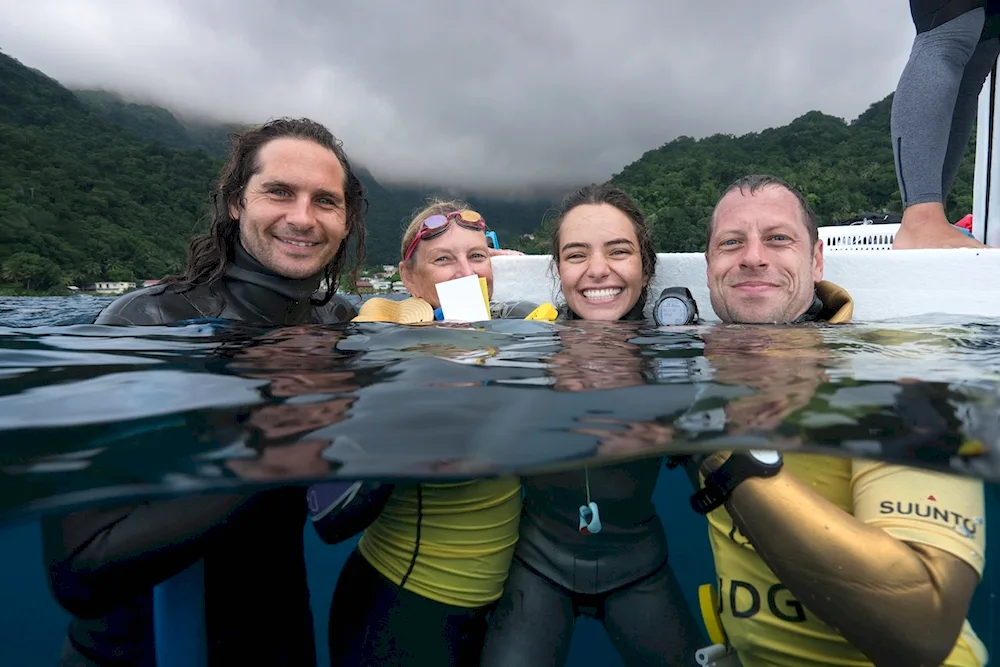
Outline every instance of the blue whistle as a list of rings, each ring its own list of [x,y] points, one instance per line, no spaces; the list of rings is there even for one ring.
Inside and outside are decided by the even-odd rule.
[[[600,533],[602,529],[602,524],[600,519],[598,506],[596,502],[590,502],[589,505],[581,505],[579,509],[579,531],[585,535]]]

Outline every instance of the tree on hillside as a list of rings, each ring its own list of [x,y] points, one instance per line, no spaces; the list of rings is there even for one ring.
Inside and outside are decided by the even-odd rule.
[[[717,135],[698,140],[683,136],[643,155],[610,180],[633,196],[649,218],[657,250],[661,252],[704,252],[708,218],[722,190],[740,176],[752,173],[773,173],[801,190],[816,212],[821,224],[833,224],[866,211],[900,212],[901,207],[889,130],[892,96],[872,105],[852,123],[813,110],[784,126],[742,136]],[[975,152],[967,151],[945,210],[954,222],[971,211]]]
[[[26,252],[19,252],[9,257],[3,262],[0,274],[5,281],[22,285],[29,290],[43,291],[58,285],[61,281],[60,267],[50,260],[37,254]]]

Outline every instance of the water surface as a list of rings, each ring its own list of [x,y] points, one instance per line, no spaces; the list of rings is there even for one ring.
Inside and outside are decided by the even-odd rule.
[[[0,298],[0,519],[11,523],[59,509],[215,487],[303,482],[323,477],[452,478],[581,466],[585,462],[765,445],[845,456],[879,458],[998,481],[1000,322],[929,315],[901,322],[791,328],[706,326],[668,329],[645,326],[492,321],[471,327],[365,324],[268,330],[206,322],[167,327],[101,327],[88,324],[110,298],[75,297],[35,299]],[[25,664],[52,664],[65,628],[65,614],[52,603],[42,576],[36,528],[11,524],[0,535],[8,568],[0,579],[5,599],[24,601],[5,612],[32,627],[32,633],[8,632],[0,642]],[[697,585],[714,579],[702,519],[686,508],[687,482],[677,470],[662,474],[654,500],[667,528],[672,563],[694,608]],[[333,548],[320,544],[309,529],[306,539],[320,659],[325,657],[326,612],[339,569],[354,541]],[[999,624],[993,547],[969,620],[995,657]],[[596,622],[578,622],[569,665],[621,665]],[[996,515],[997,485],[989,484],[987,521]]]
[[[199,488],[276,484],[322,478],[449,479],[580,466],[585,462],[763,446],[899,462],[997,481],[1000,475],[996,444],[1000,435],[1000,322],[917,321],[829,326],[770,327],[713,325],[663,329],[635,323],[492,321],[472,325],[398,325],[373,323],[267,329],[209,321],[159,327],[112,327],[70,322],[89,322],[105,300],[80,298],[29,300],[13,326],[0,329],[0,517],[109,499],[182,493]]]

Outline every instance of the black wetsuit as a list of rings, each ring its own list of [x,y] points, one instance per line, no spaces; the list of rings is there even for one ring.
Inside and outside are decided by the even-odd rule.
[[[249,665],[314,666],[316,661],[313,622],[309,602],[303,546],[303,529],[306,516],[305,488],[287,488],[252,494],[213,494],[134,504],[120,508],[86,510],[43,520],[44,548],[52,590],[60,604],[73,615],[60,663],[61,667],[151,667],[156,664],[153,643],[152,588],[204,558],[206,627],[210,666]],[[123,295],[98,316],[96,324],[155,325],[200,318],[226,318],[267,325],[345,322],[356,314],[354,307],[340,296],[320,307],[309,302],[321,279],[287,280],[263,268],[238,245],[237,258],[221,281],[182,292],[177,286],[160,285]]]
[[[978,9],[983,9],[987,16],[992,17],[1000,14],[1000,0],[909,0],[909,5],[911,16],[918,35],[934,29],[968,12]],[[1000,35],[1000,31],[995,23],[989,20],[981,35],[982,40],[994,38]]]
[[[519,538],[505,591],[492,617],[483,652],[482,667],[519,667],[523,665],[564,665],[569,652],[576,617],[586,613],[601,621],[625,665],[695,665],[695,652],[706,643],[669,563],[666,535],[651,498],[664,460],[659,457],[620,464],[523,478],[524,499]],[[578,507],[587,503],[587,479],[589,475],[590,498],[598,503],[603,529],[598,534],[584,535],[579,532]],[[641,304],[622,319],[641,319]]]

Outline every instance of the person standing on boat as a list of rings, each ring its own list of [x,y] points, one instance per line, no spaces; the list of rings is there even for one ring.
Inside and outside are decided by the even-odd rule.
[[[112,508],[89,509],[43,520],[44,549],[51,588],[58,602],[73,615],[61,660],[61,666],[142,667],[155,665],[152,588],[204,559],[208,665],[315,665],[315,645],[303,550],[303,530],[306,514],[304,487],[249,493],[195,495]],[[352,304],[334,294],[353,242],[355,275],[364,255],[366,199],[341,144],[324,126],[307,119],[278,119],[237,134],[213,195],[213,219],[210,233],[192,240],[185,274],[166,278],[161,284],[121,296],[97,316],[97,325],[159,325],[199,318],[220,318],[270,326],[345,322],[356,314]]]
[[[702,478],[691,503],[708,518],[710,539],[719,585],[717,604],[702,609],[708,626],[718,621],[744,667],[788,665],[940,665],[970,667],[986,664],[986,650],[965,618],[985,566],[985,502],[982,481],[879,462],[808,454],[759,451],[712,454],[694,472]],[[752,175],[739,179],[726,190],[711,216],[706,256],[708,285],[713,309],[724,323],[769,325],[849,322],[854,310],[847,292],[823,280],[823,248],[812,212],[802,195],[777,177]]]
[[[522,481],[525,493],[519,538],[505,591],[491,620],[483,652],[482,667],[519,667],[529,665],[562,666],[567,660],[577,616],[587,613],[602,621],[610,639],[626,665],[694,665],[695,652],[702,643],[701,632],[670,565],[665,531],[651,498],[663,463],[663,456],[622,464],[525,477]],[[638,206],[621,190],[607,185],[589,186],[567,197],[556,220],[552,241],[552,255],[565,299],[561,321],[593,320],[610,323],[643,320],[648,287],[655,274],[656,257],[650,231]],[[589,383],[571,368],[565,382],[578,390]],[[606,338],[593,336],[595,348]]]
[[[966,151],[976,118],[980,91],[1000,52],[1000,0],[910,0],[909,6],[916,33],[908,61],[901,75],[893,98],[891,114],[891,135],[900,194],[904,210],[901,225],[892,245],[894,249],[973,247],[982,248],[986,246],[949,223],[945,213],[945,204]]]

